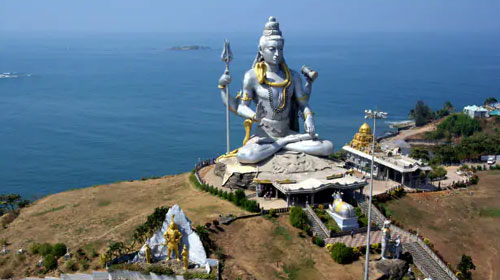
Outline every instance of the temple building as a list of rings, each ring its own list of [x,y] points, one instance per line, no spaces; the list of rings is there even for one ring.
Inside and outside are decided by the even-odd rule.
[[[403,155],[399,149],[394,149],[382,150],[376,142],[375,149],[374,168],[373,173],[374,179],[381,180],[391,180],[399,183],[405,186],[415,188],[421,186],[426,185],[428,181],[428,173],[432,170],[430,166],[426,165],[420,161],[414,159],[407,156]],[[342,148],[346,153],[346,166],[357,170],[366,174],[370,174],[371,157],[371,141],[373,140],[370,127],[365,122],[360,128],[358,133],[356,133],[352,141],[347,145]]]
[[[372,143],[373,139],[373,135],[372,135],[370,126],[366,123],[364,123],[360,128],[358,134],[357,132],[349,145],[351,147],[361,151],[364,151],[370,148],[370,146]]]

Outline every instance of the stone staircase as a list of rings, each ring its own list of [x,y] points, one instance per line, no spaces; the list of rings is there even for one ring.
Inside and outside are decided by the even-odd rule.
[[[328,238],[330,237],[328,229],[326,227],[308,204],[304,210],[307,215],[308,219],[311,224],[311,228],[313,232],[317,236],[323,239]]]
[[[416,236],[396,226],[391,225],[391,232],[400,236],[402,239],[403,250],[409,252],[413,257],[413,262],[426,276],[436,280],[458,280],[458,279],[439,257],[429,248],[425,245],[423,241]],[[372,206],[372,222],[376,223],[378,226],[382,227],[386,217],[374,206]],[[367,199],[363,201],[358,201],[358,205],[366,216],[367,215],[368,209],[368,204]]]
[[[409,243],[403,243],[403,249],[411,254],[413,258],[414,262],[418,267],[426,276],[430,276],[432,279],[447,280],[452,280],[457,278],[451,277],[447,274],[417,242],[413,242]]]
[[[383,227],[384,222],[385,218],[381,212],[374,206],[372,205],[371,219],[373,223],[374,223],[381,228]],[[368,216],[368,202],[365,200],[366,201],[358,202],[358,205],[362,211],[365,215],[366,216]]]

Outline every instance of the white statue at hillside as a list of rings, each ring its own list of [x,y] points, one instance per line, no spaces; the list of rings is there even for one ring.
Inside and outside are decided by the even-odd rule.
[[[302,72],[306,79],[305,90],[302,83],[302,79],[299,73],[289,69],[285,61],[283,52],[284,44],[284,39],[278,23],[274,17],[270,17],[259,41],[258,52],[251,69],[247,71],[243,79],[243,90],[236,98],[228,95],[226,88],[230,83],[231,79],[227,68],[219,80],[219,86],[223,103],[234,113],[246,119],[245,123],[246,135],[243,145],[239,150],[235,151],[239,163],[257,163],[272,156],[282,149],[291,151],[300,152],[316,156],[327,156],[333,153],[333,144],[329,141],[319,139],[316,133],[313,114],[309,106],[312,83],[317,76],[316,72],[307,67],[302,67]],[[298,115],[303,116],[305,133],[300,134]],[[255,134],[250,137],[250,130],[253,122],[257,123]],[[250,107],[253,101],[255,105],[255,110]]]
[[[402,246],[399,234],[395,239],[391,238],[391,234],[390,227],[391,224],[389,220],[385,220],[384,223],[382,231],[381,244],[381,253],[382,259],[395,258],[399,259],[401,255],[402,250]]]
[[[339,192],[337,192],[332,195],[334,197],[334,201],[329,206],[327,212],[335,221],[342,231],[349,230],[358,229],[359,227],[358,223],[357,216],[354,210],[354,207],[348,203],[343,201]]]
[[[146,261],[146,253],[148,246],[150,249],[150,257],[153,262],[167,259],[175,255],[179,260],[180,253],[178,249],[177,252],[170,251],[166,244],[167,243],[164,237],[164,235],[172,224],[182,234],[178,248],[179,249],[186,247],[188,251],[189,262],[194,263],[200,266],[205,266],[207,263],[207,258],[205,250],[199,237],[191,228],[191,221],[186,216],[180,207],[177,204],[169,209],[161,229],[154,233],[152,237],[148,239],[144,245],[140,250],[138,255],[134,258],[134,262],[141,261]],[[169,251],[172,256],[168,256]]]

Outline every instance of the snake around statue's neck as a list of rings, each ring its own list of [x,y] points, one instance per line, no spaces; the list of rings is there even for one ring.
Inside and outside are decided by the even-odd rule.
[[[271,87],[279,87],[283,88],[283,99],[281,103],[281,106],[277,109],[282,110],[285,108],[286,104],[286,92],[287,88],[291,85],[291,73],[289,69],[285,63],[283,63],[280,65],[282,69],[285,73],[285,79],[284,81],[279,83],[277,82],[271,82],[266,78],[267,66],[264,61],[256,63],[254,68],[259,84],[265,84]],[[273,107],[274,107],[272,103],[271,105]]]

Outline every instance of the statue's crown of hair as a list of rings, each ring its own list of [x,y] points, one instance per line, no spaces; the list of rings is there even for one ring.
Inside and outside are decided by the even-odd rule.
[[[266,24],[263,32],[263,36],[269,37],[270,36],[282,36],[282,33],[279,27],[279,24],[274,17],[271,16]]]

